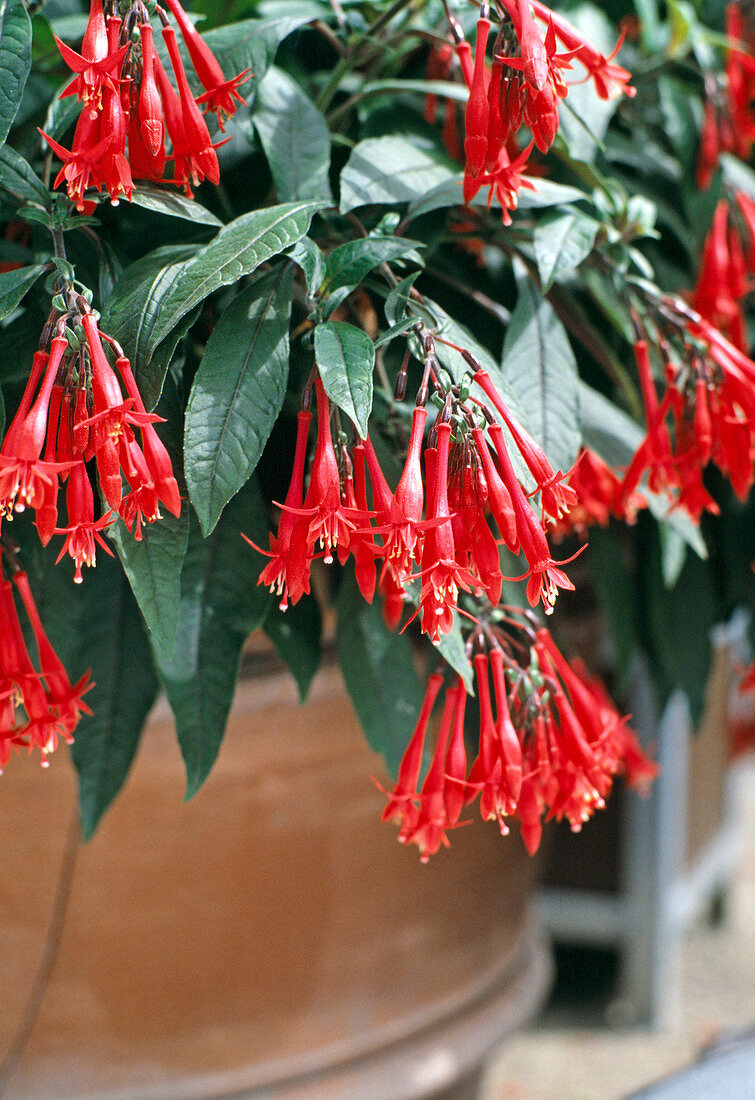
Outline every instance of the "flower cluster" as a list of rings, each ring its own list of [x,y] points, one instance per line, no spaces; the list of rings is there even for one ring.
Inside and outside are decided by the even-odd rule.
[[[30,588],[27,574],[14,566],[12,581],[5,578],[0,564],[0,774],[10,759],[12,751],[24,748],[41,750],[43,767],[47,765],[47,757],[56,748],[60,738],[70,743],[82,712],[91,713],[82,698],[91,686],[88,672],[73,686],[44,630]],[[13,591],[14,587],[19,596],[33,634],[37,656],[36,668],[29,653],[20,622]]]
[[[646,433],[623,478],[624,501],[634,492],[645,473],[651,491],[672,494],[676,507],[685,509],[696,522],[704,511],[718,513],[718,506],[703,485],[702,472],[711,461],[731,483],[740,500],[746,497],[755,477],[755,363],[700,314],[674,299],[666,298],[655,316],[652,344],[657,359],[663,364],[664,395],[659,399],[651,357],[649,334],[636,342],[634,347],[645,411]]]
[[[176,0],[164,0],[175,19],[204,93],[195,99],[187,77],[174,28],[163,8],[156,8],[175,83],[175,88],[156,50],[148,11],[142,0],[130,0],[124,14],[115,0],[106,0],[106,13],[100,0],[93,0],[80,54],[56,38],[64,62],[76,75],[62,95],[77,95],[83,104],[69,151],[47,134],[42,134],[63,163],[54,186],[65,184],[70,198],[81,212],[90,209],[84,193],[104,187],[115,205],[121,196],[131,200],[134,179],[162,181],[167,160],[173,160],[173,177],[167,181],[184,188],[188,197],[202,180],[219,183],[218,159],[203,112],[214,112],[220,124],[235,111],[239,85],[247,78],[247,71],[227,81],[216,58]],[[166,157],[166,137],[173,151]]]
[[[447,832],[461,823],[463,809],[479,796],[482,819],[497,821],[502,834],[508,833],[508,820],[517,820],[527,849],[534,854],[540,843],[543,819],[568,820],[575,831],[603,804],[618,773],[624,772],[629,785],[644,788],[657,774],[659,768],[646,757],[637,740],[610,701],[601,682],[589,677],[583,667],[566,661],[547,630],[532,623],[530,613],[508,607],[500,625],[481,627],[471,640],[479,719],[475,757],[468,766],[464,732],[467,690],[460,676],[447,688],[435,744],[427,772],[420,783],[422,759],[433,707],[444,682],[440,672],[430,677],[422,709],[382,816],[399,824],[399,841],[418,845],[423,863],[448,842]]]
[[[489,4],[484,0],[477,23],[474,56],[456,21],[447,13],[462,74],[469,91],[464,120],[464,201],[469,203],[482,188],[488,187],[488,203],[495,197],[501,206],[504,224],[510,224],[510,211],[517,207],[517,194],[522,187],[533,189],[534,185],[523,175],[533,146],[545,153],[554,142],[559,126],[558,103],[569,94],[564,75],[577,60],[602,99],[634,94],[629,72],[613,62],[622,40],[608,59],[589,43],[570,22],[535,0],[502,0],[504,14],[492,46],[492,62],[488,62],[487,51],[492,28]],[[444,139],[453,156],[457,147],[456,122],[451,102],[445,102]],[[449,55],[436,49],[431,55],[430,70],[436,77],[449,75]],[[532,136],[525,148],[518,152],[518,132],[523,125]],[[434,120],[437,108],[434,99],[426,102],[426,118]]]
[[[503,579],[499,558],[498,541],[526,559],[527,596],[532,607],[542,600],[546,613],[552,611],[559,588],[574,588],[550,553],[545,524],[563,517],[577,498],[560,471],[554,471],[544,452],[509,411],[488,374],[469,353],[461,349],[472,369],[472,380],[496,412],[479,398],[470,398],[467,387],[444,388],[437,376],[433,337],[426,332],[424,340],[428,376],[432,378],[439,410],[425,446],[427,386],[423,384],[414,412],[404,468],[394,493],[388,484],[370,439],[357,439],[351,450],[341,443],[337,457],[330,428],[331,406],[319,375],[314,381],[317,409],[317,441],[304,494],[307,441],[312,413],[300,411],[292,478],[281,512],[277,536],[270,535],[269,562],[258,581],[279,594],[281,610],[298,601],[310,588],[310,569],[315,556],[331,562],[335,553],[342,564],[352,555],[361,594],[371,603],[377,588],[383,598],[386,622],[397,627],[405,601],[415,601],[422,631],[434,642],[451,629],[460,591],[484,594],[492,605],[500,600]],[[528,469],[535,487],[526,492],[516,474],[510,453],[512,446]],[[539,494],[541,516],[533,508],[532,494]],[[419,594],[414,600],[412,582],[419,582]],[[372,507],[368,506],[368,482],[371,489]]]
[[[703,191],[709,187],[718,164],[721,153],[729,152],[747,161],[755,143],[755,13],[750,0],[731,0],[726,6],[726,30],[729,43],[725,71],[718,80],[714,73],[707,74],[705,111],[697,164],[697,184]]]
[[[592,448],[584,446],[569,473],[566,483],[576,496],[576,502],[567,514],[551,526],[550,532],[556,540],[572,533],[582,535],[592,524],[607,526],[612,517],[631,524],[635,522],[638,511],[648,504],[640,492],[624,493],[622,479]]]
[[[54,312],[43,333],[20,404],[0,446],[0,516],[10,517],[28,507],[34,509],[37,529],[43,546],[55,535],[66,535],[60,558],[67,552],[76,564],[75,580],[80,581],[82,565],[94,565],[97,544],[110,553],[100,534],[118,514],[140,540],[142,520],[152,524],[159,516],[160,501],[176,516],[180,511],[180,496],[168,454],[153,426],[160,418],[146,411],[128,360],[115,345],[115,370],[107,358],[94,314],[83,297],[71,292],[72,309],[65,313]],[[102,494],[110,509],[96,519],[94,496],[87,463],[94,461]],[[66,481],[66,526],[57,527],[59,487]],[[129,490],[123,491],[124,476]]]

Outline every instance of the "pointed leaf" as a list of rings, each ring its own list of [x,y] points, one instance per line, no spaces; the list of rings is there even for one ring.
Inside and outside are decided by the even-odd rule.
[[[299,266],[305,276],[307,291],[310,296],[316,294],[320,287],[325,273],[325,259],[318,245],[308,237],[303,237],[288,253],[289,257]]]
[[[288,379],[290,310],[293,269],[289,262],[255,279],[231,304],[215,326],[194,379],[185,418],[185,473],[190,496],[206,536],[212,531],[226,503],[249,478],[257,464],[283,404]]]
[[[279,199],[285,201],[313,199],[332,199],[328,176],[330,164],[330,136],[324,117],[300,86],[286,73],[272,66],[259,87],[254,107],[253,120],[271,170],[274,185]]]
[[[388,236],[384,237],[375,236],[346,242],[333,250],[327,257],[326,274],[322,289],[323,293],[332,291],[340,287],[357,285],[369,272],[382,263],[410,256],[416,249],[425,247],[421,242],[409,241],[404,238]]]
[[[0,320],[2,320],[14,311],[27,292],[46,269],[44,265],[33,265],[6,272],[0,273]]]
[[[454,177],[457,170],[450,158],[434,144],[418,137],[387,136],[367,139],[357,144],[341,174],[341,211],[345,213],[362,205],[375,204],[393,204],[418,200],[430,190]]]
[[[135,189],[131,200],[132,204],[158,213],[202,224],[219,227],[224,223],[201,204],[178,192],[170,191],[162,186],[141,180],[137,189]]]
[[[373,341],[362,330],[343,322],[327,322],[317,326],[314,337],[315,359],[326,393],[331,400],[349,416],[363,438],[368,434],[368,419],[372,408],[373,382],[372,372],[374,367],[375,351]]]
[[[142,525],[142,540],[136,540],[120,519],[108,531],[108,535],[114,542],[123,567],[151,635],[152,644],[169,656],[173,653],[180,603],[180,577],[188,541],[189,519],[188,505],[184,503],[180,516],[176,517],[166,512],[156,523]]]
[[[576,458],[581,440],[579,421],[578,380],[575,357],[564,328],[552,308],[528,277],[518,279],[519,296],[504,343],[503,356],[503,373],[516,398],[525,426],[544,449],[554,469],[568,470]]]
[[[316,598],[306,596],[282,613],[273,603],[264,623],[264,630],[272,642],[278,655],[288,666],[298,685],[300,700],[304,702],[312,680],[320,664],[321,654],[320,642],[322,625],[320,610]]]
[[[547,291],[551,284],[562,275],[572,272],[592,251],[599,224],[587,215],[576,211],[567,213],[552,213],[545,216],[535,229],[533,240],[535,255],[543,291]]]
[[[0,144],[4,143],[22,100],[24,89],[31,65],[32,28],[30,20],[22,0],[0,0]]]
[[[85,571],[82,585],[73,585],[70,563],[54,566],[55,556],[46,553],[39,581],[32,577],[35,598],[47,632],[73,682],[90,669],[94,687],[83,697],[94,714],[82,716],[77,728],[72,754],[78,772],[82,827],[85,837],[89,837],[125,780],[135,753],[144,721],[156,697],[158,684],[140,613],[118,561],[98,553],[96,568]]]
[[[167,363],[164,356],[155,355],[159,342],[153,339],[155,329],[160,323],[162,305],[171,293],[175,281],[196,252],[196,245],[168,245],[158,249],[130,265],[117,282],[103,309],[99,327],[118,341],[131,363],[147,408],[153,408],[159,397]],[[153,366],[153,356],[159,361]]]
[[[9,146],[5,145],[0,150],[0,189],[7,191],[18,201],[29,203],[38,203],[47,209],[50,201],[50,195],[48,190],[25,159],[15,150]]]
[[[159,315],[146,342],[147,359],[184,316],[220,287],[237,282],[243,276],[253,273],[260,264],[287,249],[305,235],[315,211],[323,204],[315,202],[285,204],[244,214],[228,224],[177,273],[168,292],[161,302]]]
[[[255,481],[251,480],[231,502],[210,537],[204,540],[197,520],[191,516],[188,547],[181,576],[181,598],[174,653],[169,660],[160,650],[155,650],[157,669],[175,716],[178,738],[187,771],[187,799],[197,792],[206,778],[219,751],[234,691],[242,646],[247,635],[262,623],[269,610],[269,594],[255,584],[259,573],[259,555],[253,554],[239,533],[243,531],[261,545],[268,536],[267,511]]]
[[[379,603],[366,604],[360,595],[354,576],[347,574],[342,581],[338,599],[338,615],[336,639],[340,663],[347,689],[367,739],[373,749],[382,754],[390,774],[396,775],[400,761],[418,717],[423,695],[423,690],[413,666],[411,647],[405,634],[392,634],[384,624]]]

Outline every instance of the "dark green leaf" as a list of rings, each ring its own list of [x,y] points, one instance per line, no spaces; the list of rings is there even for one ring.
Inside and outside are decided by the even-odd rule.
[[[529,278],[518,279],[519,297],[504,343],[503,373],[515,396],[526,427],[545,450],[554,469],[568,470],[575,460],[581,440],[579,420],[578,379],[575,358],[565,330],[552,308]]]
[[[252,478],[228,506],[209,539],[203,539],[198,520],[191,516],[188,547],[181,576],[181,600],[174,652],[171,660],[155,649],[158,672],[175,716],[178,737],[187,772],[187,797],[191,797],[201,787],[217,756],[234,692],[241,650],[245,637],[262,623],[269,609],[269,593],[256,585],[259,569],[259,555],[254,554],[241,537],[242,530],[260,545],[268,536],[267,512],[256,483]]]
[[[335,249],[328,255],[325,279],[323,285],[323,293],[332,291],[341,286],[356,286],[372,270],[381,263],[393,261],[408,256],[418,248],[425,247],[421,242],[410,241],[399,237],[384,237],[374,236],[346,242]]]
[[[227,79],[247,69],[251,70],[248,79],[240,88],[241,93],[249,103],[274,58],[280,43],[291,33],[304,24],[319,18],[327,18],[330,13],[327,7],[314,3],[303,2],[296,5],[288,4],[282,5],[275,15],[260,19],[249,19],[208,31],[203,37],[215,54]]]
[[[646,611],[653,670],[666,693],[679,686],[687,694],[695,723],[701,714],[710,658],[710,631],[717,616],[710,572],[703,561],[695,555],[688,555],[673,589],[668,589],[663,582],[659,559],[660,549],[657,544],[651,547],[652,559],[642,571],[646,588],[644,606]]]
[[[12,148],[6,145],[0,149],[0,189],[7,191],[19,202],[32,203],[39,203],[46,208],[49,204],[50,198],[48,190],[24,158]]]
[[[317,326],[314,339],[315,359],[325,390],[329,398],[349,416],[363,438],[367,436],[369,416],[372,408],[373,378],[375,351],[373,341],[361,330],[344,322],[327,322]]]
[[[644,437],[643,429],[612,402],[581,380],[578,382],[578,402],[581,430],[584,442],[599,454],[607,464],[615,468],[628,465]]]
[[[160,312],[146,342],[147,359],[184,316],[220,287],[237,282],[242,276],[250,274],[263,262],[284,251],[306,234],[313,215],[322,203],[299,203],[285,204],[244,214],[221,229],[212,241],[204,247],[178,271],[160,304]]]
[[[184,503],[180,517],[167,513],[153,524],[143,524],[142,539],[136,540],[120,519],[109,529],[108,534],[115,544],[125,572],[151,634],[152,644],[169,656],[173,653],[180,603],[180,584],[181,570],[187,547],[189,526],[188,505]]]
[[[419,714],[423,691],[413,665],[411,648],[406,635],[389,633],[383,621],[379,603],[366,604],[360,594],[353,575],[346,575],[342,582],[338,599],[337,644],[340,662],[346,686],[365,734],[372,748],[383,755],[389,772],[395,775]]]
[[[292,265],[287,263],[255,279],[230,305],[215,326],[194,379],[185,419],[186,482],[205,535],[212,531],[225,504],[249,478],[260,457],[283,404],[288,376]]]
[[[38,346],[40,333],[45,322],[45,316],[33,309],[26,309],[10,323],[0,329],[0,379],[3,383],[24,382],[28,379],[34,353]]]
[[[44,575],[34,589],[37,603],[51,641],[74,681],[90,668],[93,687],[84,697],[93,714],[82,716],[76,731],[73,758],[79,774],[82,829],[88,838],[124,782],[135,752],[143,724],[156,696],[158,685],[140,613],[118,561],[99,553],[96,568],[86,571],[81,586],[73,585],[69,564],[54,565],[54,554],[44,556]]]
[[[264,630],[272,642],[278,655],[288,666],[297,683],[301,701],[304,702],[312,680],[320,664],[321,615],[317,600],[310,596],[306,596],[282,613],[273,605],[264,621]]]
[[[268,71],[258,90],[253,117],[259,138],[269,164],[278,198],[283,201],[315,199],[332,199],[328,177],[330,162],[330,136],[324,117],[300,86],[286,73],[272,66]]]
[[[6,272],[0,273],[0,320],[4,319],[15,310],[19,303],[34,283],[46,269],[43,265],[33,265]]]
[[[138,188],[133,192],[132,204],[165,215],[191,221],[195,223],[219,227],[224,224],[213,214],[199,203],[178,192],[168,190],[157,184],[153,184],[146,181],[140,181]]]
[[[469,694],[474,695],[474,675],[472,666],[465,652],[464,642],[458,615],[457,614],[450,632],[441,636],[436,648],[444,659],[462,678]]]
[[[304,274],[309,295],[313,295],[318,291],[325,273],[325,259],[318,245],[308,237],[303,237],[288,253],[289,257],[299,266]]]
[[[31,53],[32,31],[30,20],[22,0],[0,0],[0,143],[4,143],[20,105],[31,64]]]
[[[196,245],[168,245],[158,249],[130,265],[117,282],[103,309],[100,327],[119,342],[132,364],[146,405],[151,409],[159,397],[164,371],[151,370],[151,362],[160,341],[154,339],[155,328],[160,324],[162,305],[171,293],[174,282],[196,252]]]
[[[341,211],[345,213],[361,205],[412,202],[422,197],[431,189],[455,176],[456,168],[447,155],[430,142],[417,137],[389,136],[365,139],[353,149],[349,159],[341,174]]]
[[[545,216],[535,228],[533,238],[534,250],[543,291],[547,291],[553,282],[561,276],[573,272],[592,250],[599,224],[591,218],[577,211],[565,213],[554,212]]]

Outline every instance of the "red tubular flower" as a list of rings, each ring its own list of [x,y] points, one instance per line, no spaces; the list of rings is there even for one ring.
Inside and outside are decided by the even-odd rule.
[[[443,675],[434,672],[429,678],[421,709],[413,734],[403,755],[399,769],[396,783],[391,792],[385,792],[389,800],[381,816],[382,821],[397,820],[400,825],[400,833],[406,834],[410,832],[417,820],[417,808],[415,803],[419,796],[418,789],[426,733],[433,707],[443,682]]]
[[[138,101],[138,123],[141,139],[150,157],[160,159],[161,152],[164,159],[164,123],[162,106],[155,76],[153,30],[149,23],[139,23],[139,30],[142,52],[142,73]]]
[[[112,205],[118,205],[121,194],[130,202],[133,192],[133,186],[130,168],[125,154],[127,133],[127,120],[123,110],[120,93],[108,87],[104,94],[104,104],[100,124],[100,133],[109,137],[109,142],[102,158],[101,166],[104,183],[110,196]]]
[[[76,126],[70,152],[40,129],[40,133],[63,163],[53,185],[56,189],[65,179],[68,195],[81,213],[85,208],[84,192],[91,187],[100,190],[103,180],[102,160],[113,138],[113,134],[107,134],[100,139],[99,115],[92,118],[89,112],[84,111],[80,116]]]
[[[420,852],[420,861],[424,863],[443,846],[450,847],[446,833],[455,823],[449,818],[446,794],[449,785],[446,769],[447,747],[458,699],[457,690],[451,689],[446,694],[437,740],[429,768],[421,789],[417,797],[416,814],[412,814],[399,831],[399,842],[417,844]]]
[[[93,567],[96,563],[96,543],[112,558],[112,552],[99,533],[114,521],[110,511],[95,522],[94,515],[94,502],[92,490],[84,461],[74,465],[69,474],[66,496],[68,516],[68,525],[64,528],[56,528],[54,534],[66,534],[66,539],[57,559],[58,563],[66,553],[70,555],[76,566],[74,579],[75,583],[82,583],[82,565]]]
[[[61,464],[46,462],[40,458],[48,428],[48,419],[51,394],[59,366],[68,345],[65,337],[54,337],[43,380],[34,403],[22,419],[16,416],[0,450],[0,515],[23,510],[27,506],[36,509],[54,506]]]
[[[259,576],[257,583],[267,586],[280,597],[279,608],[284,611],[310,591],[309,572],[312,559],[307,549],[308,522],[302,515],[303,485],[308,433],[312,415],[308,410],[301,410],[298,414],[296,444],[292,477],[281,513],[277,537],[270,533],[270,551],[265,551],[255,545],[246,535],[241,534],[248,544],[271,560]]]
[[[343,565],[350,554],[354,559],[355,575],[361,595],[367,603],[372,603],[377,579],[375,561],[383,552],[373,541],[373,531],[370,525],[352,532],[348,545],[339,547],[338,554],[339,562]],[[347,471],[344,481],[343,495],[346,508],[355,515],[359,513],[367,517],[371,515],[367,504],[365,466],[365,450],[363,445],[356,445],[353,449],[353,462],[346,454]],[[353,472],[349,472],[349,466],[353,467]]]
[[[489,18],[482,14],[477,23],[474,67],[468,100],[465,112],[465,137],[464,146],[467,162],[467,170],[474,180],[484,170],[486,157],[489,114],[489,109],[486,82],[486,49],[491,24]]]
[[[156,55],[155,66],[168,129],[173,143],[173,158],[175,162],[176,182],[183,183],[189,195],[188,180],[196,186],[206,178],[215,184],[219,184],[219,167],[216,153],[204,119],[191,93],[173,28],[168,26],[162,28],[162,33],[171,61],[178,88],[178,112],[175,103],[175,94]]]
[[[459,566],[456,559],[452,525],[448,503],[448,464],[451,428],[448,423],[437,424],[438,444],[434,475],[427,480],[432,483],[427,512],[427,524],[421,558],[421,572],[422,586],[417,614],[421,615],[421,628],[436,644],[440,636],[450,631],[458,599],[459,588],[469,591],[476,583],[474,576],[466,569]]]
[[[573,590],[575,586],[558,566],[567,562],[556,562],[551,556],[544,530],[534,513],[516,477],[503,437],[500,425],[491,425],[489,431],[494,443],[500,466],[502,479],[510,495],[515,518],[519,544],[528,562],[527,600],[534,607],[542,597],[545,614],[551,614],[557,597],[558,588]]]
[[[419,562],[424,528],[422,517],[424,502],[424,488],[421,470],[421,453],[427,410],[419,406],[414,409],[409,445],[404,467],[395,495],[391,493],[369,439],[364,440],[364,449],[372,485],[377,523],[374,532],[382,537],[385,562],[382,573],[391,572],[400,589],[411,575],[413,562]]]
[[[120,356],[116,361],[116,367],[125,385],[128,396],[133,402],[135,411],[140,415],[139,425],[142,435],[142,448],[145,460],[159,498],[173,515],[179,517],[181,509],[181,498],[168,452],[158,435],[154,425],[159,418],[153,415],[148,414],[134,377],[130,362],[125,356]]]
[[[474,378],[494,405],[512,436],[515,444],[536,482],[537,489],[541,494],[542,512],[557,521],[567,514],[576,501],[574,490],[564,483],[565,477],[562,471],[554,471],[544,451],[511,414],[486,371],[480,370],[475,373]]]
[[[167,5],[177,22],[198,78],[206,92],[197,99],[197,103],[205,105],[208,111],[216,113],[222,131],[224,119],[233,115],[237,109],[235,101],[244,104],[244,99],[238,92],[238,87],[248,79],[252,70],[248,69],[229,80],[226,79],[214,54],[186,15],[178,0],[166,0]]]
[[[21,628],[10,582],[0,577],[0,771],[8,763],[12,750],[22,747],[40,749],[43,766],[48,764],[47,757],[56,747],[60,736],[70,743],[81,712],[91,713],[81,699],[90,686],[88,671],[76,685],[72,685],[42,626],[25,573],[16,571],[14,582],[24,604],[35,638],[40,670],[35,669],[28,652]],[[17,707],[23,707],[27,720],[20,719]]]
[[[551,27],[569,51],[575,56],[585,68],[599,96],[604,99],[615,98],[623,93],[630,97],[636,95],[636,89],[627,83],[632,75],[621,66],[612,63],[623,43],[623,32],[612,53],[607,58],[588,42],[572,24],[562,16],[555,13],[539,0],[530,0],[531,6],[536,16]]]
[[[63,665],[46,635],[30,587],[27,574],[21,570],[13,573],[13,582],[20,595],[33,632],[39,660],[40,674],[47,685],[47,700],[59,719],[64,738],[70,743],[81,713],[92,714],[91,710],[82,700],[82,696],[95,685],[90,682],[91,669],[87,671],[76,684],[72,685]]]
[[[124,58],[130,47],[128,44],[114,52],[108,52],[99,59],[94,60],[77,53],[54,35],[59,50],[66,64],[78,75],[61,94],[62,97],[75,94],[86,103],[88,109],[84,113],[92,120],[96,119],[101,109],[103,92],[107,89],[117,91],[120,83],[119,78],[115,74],[120,72]]]

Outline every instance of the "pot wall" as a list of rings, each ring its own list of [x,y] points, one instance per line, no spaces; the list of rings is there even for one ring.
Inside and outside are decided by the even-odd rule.
[[[463,1078],[503,1034],[535,1011],[549,977],[546,957],[529,924],[527,902],[534,869],[519,841],[478,822],[454,832],[451,848],[421,867],[416,852],[397,845],[393,828],[378,823],[383,801],[369,775],[381,776],[380,759],[367,749],[335,668],[319,674],[306,707],[298,707],[292,681],[283,673],[240,685],[219,762],[199,795],[183,804],[183,771],[168,707],[159,703],[148,724],[131,778],[92,842],[80,848],[57,961],[28,1044],[4,1096],[11,1098],[219,1097],[233,1093],[257,1097],[357,1096],[355,1072],[373,1074],[368,1100],[433,1095]],[[23,1012],[46,937],[75,795],[75,781],[61,753],[46,773],[31,760],[15,758],[0,781],[0,917],[4,925],[0,966],[0,1054],[7,1049]]]

